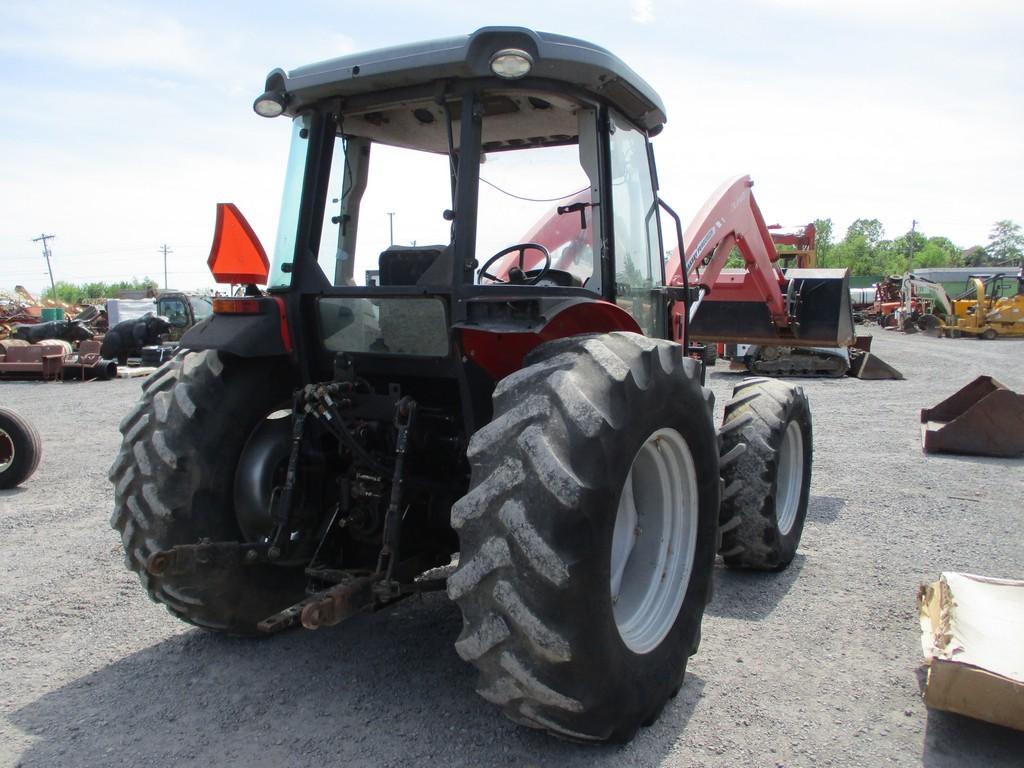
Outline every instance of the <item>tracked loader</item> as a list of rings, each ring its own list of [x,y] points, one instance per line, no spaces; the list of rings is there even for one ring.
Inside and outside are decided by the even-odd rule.
[[[811,413],[803,390],[760,378],[739,383],[717,430],[701,363],[688,354],[688,322],[708,289],[665,272],[661,227],[682,227],[659,195],[652,143],[667,119],[662,102],[650,86],[610,52],[582,40],[502,26],[460,37],[364,53],[269,75],[254,111],[290,121],[291,142],[277,239],[269,258],[236,207],[221,205],[210,267],[220,282],[248,284],[245,295],[215,299],[213,315],[184,334],[180,353],[146,381],[141,400],[122,421],[123,444],[110,471],[116,494],[112,524],[122,535],[126,560],[152,598],[184,621],[218,632],[261,636],[299,625],[313,630],[428,590],[443,590],[461,609],[464,625],[454,650],[477,670],[479,694],[516,722],[577,741],[629,740],[680,688],[689,656],[697,651],[716,553],[731,567],[782,570],[794,557],[806,516],[812,459]],[[796,344],[837,345],[846,331],[817,298],[845,290],[843,275],[818,271],[759,286],[773,297],[767,310],[729,315]],[[390,211],[416,227],[415,244],[376,248],[368,217]],[[566,237],[555,249],[518,238],[555,202]],[[375,272],[373,286],[356,279]]]

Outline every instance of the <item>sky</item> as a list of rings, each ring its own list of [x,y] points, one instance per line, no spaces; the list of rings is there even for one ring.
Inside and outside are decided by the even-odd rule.
[[[49,282],[38,236],[49,233],[55,279],[76,282],[151,277],[164,284],[162,244],[170,247],[167,265],[169,286],[188,289],[213,286],[206,267],[217,202],[235,202],[268,249],[274,241],[290,131],[287,121],[261,119],[251,110],[269,69],[297,66],[361,50],[460,34],[488,25],[520,25],[586,39],[612,50],[658,90],[666,106],[669,123],[654,141],[663,197],[688,221],[723,179],[746,172],[755,180],[755,195],[768,222],[795,225],[831,217],[839,236],[855,218],[879,218],[890,238],[906,232],[914,219],[920,232],[949,237],[962,247],[986,243],[994,221],[1008,218],[1024,224],[1024,192],[1018,176],[1024,165],[1024,7],[1012,0],[721,0],[713,3],[685,0],[521,2],[375,3],[310,0],[302,2],[65,2],[5,0],[0,7],[0,70],[13,105],[0,122],[0,291],[20,284],[38,292]],[[423,240],[395,214],[395,242]],[[389,219],[360,222],[387,244]]]

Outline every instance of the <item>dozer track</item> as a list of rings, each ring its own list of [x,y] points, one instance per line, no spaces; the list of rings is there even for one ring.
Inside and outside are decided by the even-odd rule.
[[[748,368],[756,375],[777,376],[798,376],[840,378],[850,369],[847,356],[839,351],[811,348],[769,347],[760,347],[756,353],[749,356]]]

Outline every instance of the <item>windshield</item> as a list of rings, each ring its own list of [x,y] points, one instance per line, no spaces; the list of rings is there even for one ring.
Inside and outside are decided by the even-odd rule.
[[[592,226],[590,206],[597,190],[581,164],[579,145],[571,145],[496,152],[485,155],[480,174],[476,254],[481,271],[491,258],[504,250],[515,249],[486,268],[487,277],[476,277],[482,283],[515,281],[519,269],[529,279],[534,276],[541,283],[583,287],[593,276]],[[532,247],[524,249],[515,248],[526,243]]]

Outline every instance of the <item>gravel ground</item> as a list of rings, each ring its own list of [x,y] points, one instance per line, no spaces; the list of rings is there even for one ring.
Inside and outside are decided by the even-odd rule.
[[[295,631],[261,642],[218,637],[181,624],[146,598],[135,577],[123,569],[119,539],[107,524],[113,494],[104,476],[120,442],[116,424],[138,396],[141,380],[66,384],[0,383],[0,402],[32,420],[44,436],[44,459],[25,488],[0,494],[0,764],[25,766],[208,765],[683,766],[1016,765],[1024,761],[1024,734],[928,709],[920,702],[921,654],[914,601],[916,585],[950,569],[1023,579],[1021,499],[1024,495],[1024,461],[922,455],[917,410],[938,402],[978,374],[989,373],[1024,393],[1024,341],[943,340],[879,332],[875,350],[906,373],[903,382],[805,381],[814,416],[816,445],[812,495],[802,546],[790,570],[776,575],[737,573],[716,566],[714,600],[705,617],[701,650],[691,661],[686,683],[659,721],[626,746],[574,746],[513,725],[473,693],[474,673],[452,650],[461,622],[457,608],[440,593],[318,632]],[[721,406],[738,379],[720,364],[709,376]]]

